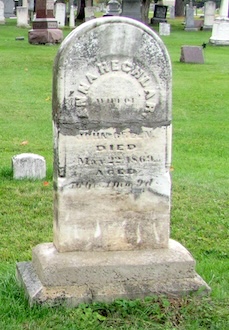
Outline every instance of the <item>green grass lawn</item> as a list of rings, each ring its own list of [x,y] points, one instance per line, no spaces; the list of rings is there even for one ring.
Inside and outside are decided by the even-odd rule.
[[[31,260],[31,250],[36,244],[52,241],[52,121],[51,114],[52,80],[52,70],[53,62],[59,46],[36,46],[28,44],[28,30],[16,28],[15,21],[7,20],[6,25],[0,25],[0,329],[41,329],[143,329],[170,329],[195,330],[199,329],[222,330],[229,330],[229,197],[228,185],[229,135],[229,47],[216,47],[208,45],[204,51],[205,65],[179,63],[181,45],[201,45],[209,40],[212,33],[208,31],[188,32],[183,31],[182,20],[171,21],[171,35],[162,38],[168,49],[171,58],[173,70],[173,145],[172,178],[173,182],[171,228],[171,237],[177,240],[190,250],[197,263],[197,271],[212,288],[211,296],[200,299],[194,296],[173,300],[162,297],[148,297],[144,300],[127,301],[118,300],[111,304],[81,305],[77,308],[67,309],[63,307],[49,308],[39,306],[29,307],[23,292],[15,280],[15,262]],[[45,157],[47,164],[47,178],[43,181],[16,181],[12,179],[11,157],[24,152],[33,152]],[[14,40],[20,36],[24,36],[26,40]],[[68,34],[71,30],[65,29],[64,34]]]

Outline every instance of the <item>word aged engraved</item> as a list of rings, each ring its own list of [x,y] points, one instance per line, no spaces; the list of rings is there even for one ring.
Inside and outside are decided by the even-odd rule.
[[[96,174],[97,175],[105,176],[104,175],[106,174],[110,176],[117,175],[121,175],[119,176],[126,175],[131,175],[137,173],[137,170],[136,169],[126,168],[128,169],[120,168],[114,169],[113,167],[113,169],[109,169],[105,171],[101,169],[99,169]]]

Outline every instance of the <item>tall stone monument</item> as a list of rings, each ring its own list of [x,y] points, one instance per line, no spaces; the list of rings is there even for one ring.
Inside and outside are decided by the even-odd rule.
[[[63,34],[62,30],[58,29],[58,25],[57,21],[54,17],[53,10],[54,12],[54,0],[36,0],[36,17],[32,24],[33,29],[29,31],[28,37],[29,43],[34,44],[49,44],[60,43],[63,39]]]
[[[185,8],[185,31],[196,31],[199,29],[195,26],[194,19],[194,9],[192,5],[191,6],[187,4]]]
[[[212,29],[215,17],[216,3],[213,1],[208,1],[204,3],[204,22],[203,29],[206,30],[210,30]]]
[[[137,298],[155,294],[181,295],[203,288],[206,293],[210,287],[195,273],[195,261],[187,250],[179,243],[170,239],[170,211],[171,189],[170,169],[171,157],[171,63],[166,49],[160,38],[149,28],[136,20],[116,16],[91,20],[76,28],[63,42],[55,59],[53,82],[54,169],[54,242],[40,244],[33,249],[32,262],[21,262],[17,264],[18,278],[24,286],[31,302],[55,302],[59,300],[74,306],[82,302],[111,301],[117,298]]]
[[[229,0],[223,0],[221,1],[219,17],[216,18],[213,25],[212,34],[209,41],[211,44],[228,46],[229,44]]]

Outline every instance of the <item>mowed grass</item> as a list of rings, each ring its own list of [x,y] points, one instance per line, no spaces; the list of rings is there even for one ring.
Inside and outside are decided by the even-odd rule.
[[[31,260],[31,250],[36,244],[52,241],[52,160],[53,162],[51,105],[52,91],[52,66],[59,46],[34,46],[28,44],[28,30],[16,28],[15,21],[7,20],[7,24],[0,27],[0,194],[0,329],[151,329],[198,329],[225,330],[229,328],[229,263],[228,166],[229,154],[228,150],[229,114],[229,47],[214,47],[209,45],[204,49],[205,65],[179,63],[181,45],[200,45],[204,42],[208,43],[210,31],[185,32],[180,20],[171,21],[171,35],[162,38],[166,45],[171,58],[173,70],[173,146],[172,177],[173,183],[172,198],[171,237],[177,240],[190,250],[197,262],[197,271],[213,289],[210,297],[200,298],[193,296],[174,300],[163,297],[147,297],[143,300],[126,301],[118,300],[111,304],[102,304],[82,305],[77,308],[69,309],[63,307],[49,308],[39,306],[29,307],[22,290],[18,285],[15,278],[15,262]],[[11,157],[22,152],[37,153],[45,157],[47,164],[47,178],[42,181],[16,181],[12,179]],[[19,36],[24,36],[24,41],[14,40]],[[71,30],[65,29],[64,34],[68,34]]]

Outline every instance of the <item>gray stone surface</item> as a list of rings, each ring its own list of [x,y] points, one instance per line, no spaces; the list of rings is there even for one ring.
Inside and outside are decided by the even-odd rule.
[[[97,301],[110,302],[118,298],[129,299],[142,298],[154,294],[166,294],[171,297],[176,297],[198,291],[202,294],[208,293],[210,289],[206,283],[197,275],[194,269],[195,262],[189,252],[177,242],[170,240],[168,249],[162,249],[149,251],[139,251],[93,252],[76,252],[58,253],[53,244],[49,243],[38,245],[33,252],[33,263],[26,263],[22,262],[17,264],[17,276],[20,282],[24,284],[31,304],[36,302],[41,303],[57,304],[64,303],[71,306],[76,306],[80,303],[89,303]]]
[[[63,42],[56,59],[56,68],[54,74],[54,92],[53,115],[55,131],[55,207],[54,242],[59,252],[91,250],[126,250],[167,247],[169,238],[170,216],[170,193],[171,189],[170,174],[171,138],[171,68],[168,53],[158,36],[150,29],[137,21],[115,16],[109,18],[105,17],[79,27]]]
[[[121,16],[135,19],[139,21],[141,21],[141,10],[140,1],[138,0],[124,0],[126,1],[122,1],[122,11]]]
[[[41,179],[45,178],[46,174],[46,163],[44,157],[41,156],[36,154],[28,153],[25,153],[14,156],[12,159],[13,171],[13,175],[14,179],[26,179],[24,178],[33,179]]]
[[[76,28],[63,42],[56,57],[54,68],[53,87],[54,166],[54,242],[41,244],[33,248],[32,263],[17,263],[17,277],[25,288],[31,303],[47,303],[53,305],[63,303],[73,306],[83,302],[105,301],[110,302],[117,298],[134,299],[156,294],[165,294],[176,297],[201,289],[206,294],[211,288],[195,273],[195,261],[187,250],[177,242],[169,239],[171,186],[170,173],[171,151],[171,63],[166,49],[160,38],[149,28],[136,20],[116,16],[91,20]]]
[[[180,62],[191,63],[197,63],[202,64],[204,63],[203,48],[200,46],[182,46],[181,49],[181,53]]]
[[[14,13],[14,0],[3,0],[4,6],[4,17],[7,18],[15,16]]]
[[[29,25],[28,8],[26,7],[18,6],[17,9],[17,27],[28,28],[29,26]]]
[[[2,1],[0,1],[0,24],[5,24],[4,7],[4,2]]]
[[[159,35],[164,36],[169,36],[170,34],[170,24],[168,23],[159,23]]]
[[[118,0],[110,0],[108,3],[107,8],[106,15],[119,16],[121,12],[121,6]]]
[[[195,26],[194,17],[194,9],[193,7],[189,7],[189,5],[186,5],[185,18],[185,31],[197,31],[198,29],[199,28]]]
[[[208,29],[212,29],[215,17],[216,3],[213,1],[208,1],[204,3],[204,22],[203,29],[207,30]]]

